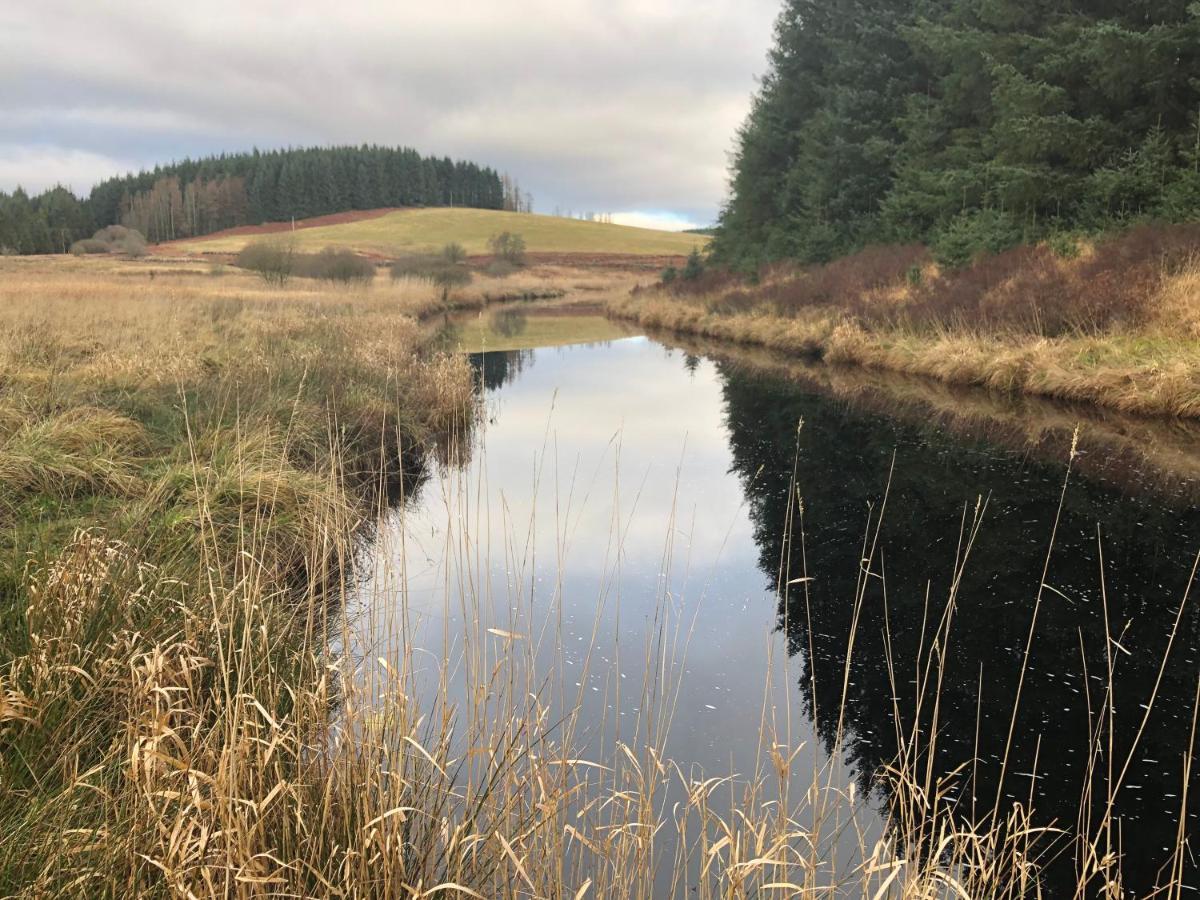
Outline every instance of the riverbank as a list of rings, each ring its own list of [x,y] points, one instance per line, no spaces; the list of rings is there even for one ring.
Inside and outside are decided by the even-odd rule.
[[[638,324],[841,363],[935,378],[946,382],[1101,405],[1130,413],[1187,417],[1200,416],[1200,245],[1192,227],[1144,227],[1100,242],[1059,248],[1026,247],[983,259],[959,272],[941,272],[922,247],[880,247],[823,266],[767,272],[761,283],[750,286],[716,274],[643,291],[609,302],[610,314]]]
[[[309,282],[274,290],[247,273],[157,263],[0,259],[0,605],[5,626],[0,635],[0,835],[0,894],[95,895],[180,891],[187,869],[249,837],[225,817],[282,767],[294,783],[304,748],[327,717],[331,698],[321,693],[326,617],[338,602],[357,535],[389,485],[419,478],[430,449],[468,426],[473,380],[463,360],[425,353],[420,317],[437,309],[436,289],[404,284],[368,293]],[[266,727],[280,743],[275,764],[253,748]]]
[[[0,260],[0,714],[0,894],[31,897],[478,896],[649,896],[662,884],[701,897],[750,897],[768,891],[928,897],[953,875],[971,897],[1015,893],[1044,842],[1024,810],[1003,805],[966,826],[954,818],[942,786],[922,781],[920,757],[862,775],[886,784],[892,798],[882,832],[868,792],[845,787],[838,749],[810,757],[787,723],[763,713],[749,770],[706,772],[664,753],[681,685],[676,640],[611,645],[581,618],[570,646],[552,614],[525,628],[515,616],[564,573],[508,580],[493,593],[485,578],[445,585],[432,602],[463,613],[463,628],[433,652],[417,652],[411,639],[408,565],[437,576],[425,533],[400,540],[393,571],[363,551],[390,491],[415,491],[431,458],[460,460],[481,409],[476,388],[498,374],[486,360],[439,355],[429,348],[449,308],[487,306],[482,290],[522,288],[478,283],[443,302],[436,287],[405,282],[339,287],[298,279],[274,289],[247,273],[187,261]],[[520,547],[542,528],[564,552],[579,519],[509,520],[512,508],[468,503],[447,516],[449,555],[482,572],[524,571]],[[610,679],[615,691],[591,699],[637,704],[619,732],[596,731],[582,700],[559,709],[553,697],[584,696],[578,665]],[[597,302],[628,292],[632,275],[570,271],[519,276]],[[650,587],[638,595],[655,627],[691,641],[671,589]],[[381,585],[375,643],[351,643],[349,618],[371,600],[358,592],[368,576]],[[514,342],[537,331],[533,306],[485,324]],[[608,566],[626,566],[629,526],[613,517]],[[846,738],[837,704],[823,704],[836,749]],[[674,530],[665,513],[631,538],[640,542]],[[765,434],[790,461],[796,420],[788,417],[782,443]],[[597,617],[617,570],[597,574]],[[1120,876],[1115,858],[1087,876],[1092,884]],[[447,687],[460,670],[471,688],[459,703]],[[1089,854],[1109,839],[1104,828],[1083,837]],[[492,523],[501,530],[493,551],[480,540]]]

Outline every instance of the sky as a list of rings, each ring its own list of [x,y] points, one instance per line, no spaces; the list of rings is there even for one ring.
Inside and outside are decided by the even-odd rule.
[[[60,182],[85,194],[96,180],[170,160],[259,147],[373,143],[410,145],[424,153],[472,160],[511,173],[532,196],[537,212],[606,212],[622,223],[678,228],[712,223],[726,192],[729,153],[765,65],[779,0],[391,0],[211,0],[189,4],[162,0],[0,0],[0,190],[40,190]]]

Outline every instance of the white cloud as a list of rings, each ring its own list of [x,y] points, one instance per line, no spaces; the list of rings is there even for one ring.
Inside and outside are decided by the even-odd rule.
[[[611,218],[615,224],[669,231],[684,231],[704,227],[677,213],[667,212],[630,211],[614,213]]]
[[[103,155],[75,148],[0,143],[0,189],[10,189],[20,186],[31,194],[61,184],[79,193],[85,193],[98,181],[109,176],[135,169],[134,165]]]
[[[73,0],[40,0],[36,3],[0,3],[0,143],[44,144],[146,164],[221,150],[316,143],[402,143],[428,152],[469,158],[513,172],[545,211],[557,206],[600,211],[670,209],[698,221],[710,221],[725,192],[726,156],[762,69],[779,0],[512,0],[503,3],[451,0],[436,4],[349,0],[210,0],[201,6],[130,0],[81,5]],[[51,182],[68,176],[40,168],[0,175],[0,189],[13,180]]]

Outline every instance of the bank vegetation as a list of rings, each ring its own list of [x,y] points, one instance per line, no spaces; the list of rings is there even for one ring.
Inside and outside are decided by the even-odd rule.
[[[819,358],[831,364],[853,364],[1011,392],[1099,404],[1127,412],[1192,417],[1200,413],[1200,227],[1143,225],[1102,239],[1057,241],[981,255],[961,269],[939,266],[924,245],[880,245],[821,265],[776,264],[753,280],[711,268],[691,279],[678,279],[612,301],[609,312],[641,324]]]
[[[914,735],[895,767],[877,774],[892,798],[886,832],[873,831],[871,799],[843,789],[836,746],[816,769],[803,768],[786,726],[764,709],[758,769],[742,773],[698,773],[661,753],[677,689],[661,676],[688,633],[665,589],[658,601],[666,640],[628,656],[621,673],[642,686],[641,717],[592,760],[579,753],[587,728],[574,711],[552,708],[529,636],[467,623],[460,659],[416,660],[398,617],[394,655],[346,649],[342,610],[355,593],[361,546],[382,508],[418,486],[430,460],[470,451],[473,378],[464,360],[428,353],[420,319],[440,310],[436,286],[405,281],[342,286],[298,278],[279,288],[249,274],[158,263],[69,260],[5,260],[0,290],[0,740],[0,895],[24,897],[627,897],[666,893],[707,899],[761,896],[1024,897],[1034,891],[1050,847],[1076,855],[1081,895],[1120,890],[1122,862],[1111,816],[1065,844],[1019,800],[966,824],[953,808],[950,786],[924,765],[937,735]],[[442,692],[423,705],[418,679],[462,665],[471,699],[458,707]],[[938,662],[932,650],[923,670],[923,702],[936,703]],[[1163,883],[1179,885],[1188,847],[1183,830]],[[1101,773],[1109,723],[1101,716],[1088,765]],[[861,604],[879,563],[868,550],[854,604]],[[469,612],[482,602],[467,585],[446,600]],[[965,532],[960,564],[965,566],[976,530]],[[664,809],[668,786],[684,799]],[[459,551],[478,553],[467,534]]]

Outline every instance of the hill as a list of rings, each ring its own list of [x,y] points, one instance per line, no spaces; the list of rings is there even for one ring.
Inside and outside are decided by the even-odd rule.
[[[330,246],[386,257],[437,250],[451,242],[460,242],[472,256],[489,253],[488,238],[505,231],[522,234],[531,253],[572,253],[664,256],[688,254],[695,247],[705,247],[708,237],[526,213],[460,208],[420,208],[385,211],[364,211],[346,216],[348,220],[332,224],[301,222],[288,237],[300,250],[315,251]],[[188,253],[232,253],[272,232],[290,232],[291,224],[241,228],[162,246]]]

